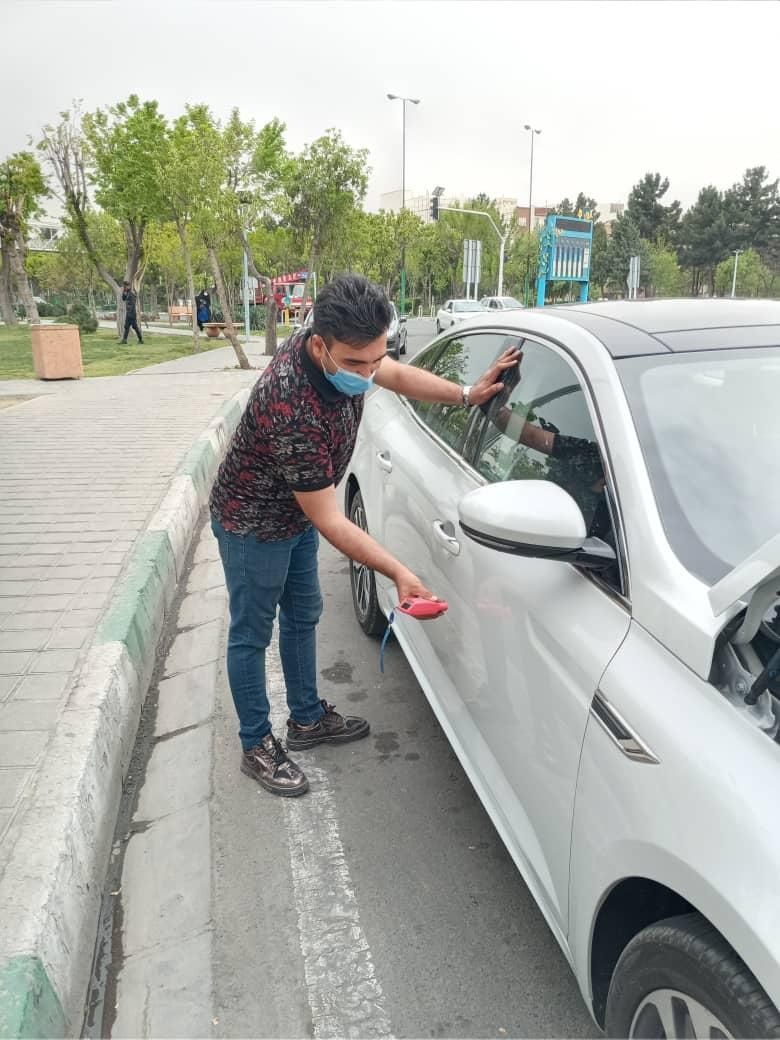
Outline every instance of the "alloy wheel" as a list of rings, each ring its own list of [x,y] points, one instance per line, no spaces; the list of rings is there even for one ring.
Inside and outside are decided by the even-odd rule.
[[[646,995],[634,1014],[629,1035],[634,1040],[661,1040],[703,1038],[707,1040],[731,1040],[732,1035],[715,1014],[698,1001],[687,994],[675,989],[658,989]]]

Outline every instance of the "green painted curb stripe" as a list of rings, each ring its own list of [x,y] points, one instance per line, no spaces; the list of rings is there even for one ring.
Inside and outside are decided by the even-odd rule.
[[[193,446],[186,455],[177,475],[189,475],[192,480],[199,498],[202,498],[210,487],[215,471],[217,459],[214,449],[210,440],[204,439]]]
[[[113,641],[124,643],[139,675],[143,672],[142,666],[146,657],[154,652],[158,633],[154,629],[159,603],[163,602],[166,588],[176,584],[175,556],[166,531],[144,533],[132,555],[127,572],[114,603],[98,629],[96,643],[100,644]]]
[[[66,1036],[65,1019],[61,1005],[40,959],[31,955],[24,955],[13,958],[0,966],[0,1036],[16,1038],[61,1038]]]

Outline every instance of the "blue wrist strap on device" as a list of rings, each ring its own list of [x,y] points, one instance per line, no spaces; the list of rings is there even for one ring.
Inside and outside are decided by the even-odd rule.
[[[380,653],[380,673],[384,674],[384,657],[385,647],[391,633],[393,623],[395,619],[395,612],[391,611],[388,618],[388,625],[381,642]]]

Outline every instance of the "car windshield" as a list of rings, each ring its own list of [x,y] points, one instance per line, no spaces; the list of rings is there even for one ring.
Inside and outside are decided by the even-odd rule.
[[[662,521],[672,549],[688,570],[712,585],[780,530],[780,482],[777,478],[780,449],[780,347],[756,350],[713,351],[624,359],[617,363],[639,436]]]
[[[462,300],[454,302],[454,310],[459,312],[472,311],[481,311],[484,309],[481,303],[475,300]]]
[[[501,302],[504,308],[522,308],[523,305],[516,299],[512,297],[500,297]]]

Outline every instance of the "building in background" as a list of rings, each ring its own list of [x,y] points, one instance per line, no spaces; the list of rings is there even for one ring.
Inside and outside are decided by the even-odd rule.
[[[528,230],[529,209],[527,205],[520,205],[518,198],[508,197],[500,197],[492,200],[493,204],[500,214],[504,226],[508,227],[514,217],[521,230]],[[431,197],[430,193],[407,189],[406,196],[406,209],[417,216],[425,223],[430,223],[430,209]],[[621,202],[597,203],[600,222],[606,224],[608,234],[614,221],[625,211],[625,204]],[[385,193],[380,196],[380,209],[390,212],[400,212],[403,193],[399,190]],[[439,202],[441,207],[464,208],[475,196],[465,194],[444,195]],[[553,208],[547,200],[544,204],[534,205],[534,230],[539,230],[544,226],[546,218]]]
[[[28,249],[33,252],[50,252],[55,250],[58,243],[65,233],[65,229],[62,223],[55,218],[47,217],[41,217],[30,222],[30,226],[27,241]]]

